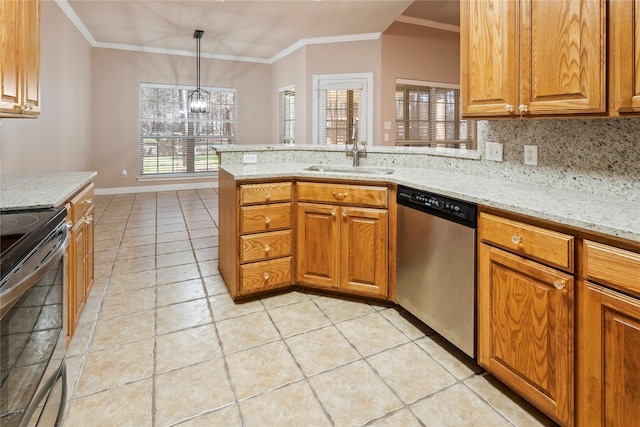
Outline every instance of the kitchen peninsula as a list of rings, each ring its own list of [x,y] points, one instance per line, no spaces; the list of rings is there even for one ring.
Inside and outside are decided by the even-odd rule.
[[[396,189],[400,185],[478,204],[479,218],[477,245],[477,362],[561,425],[575,425],[588,408],[602,408],[601,401],[620,398],[604,385],[604,379],[618,381],[631,377],[637,380],[631,360],[618,363],[615,371],[602,372],[603,361],[619,361],[626,334],[635,334],[640,323],[640,226],[637,220],[640,201],[592,192],[471,174],[458,165],[461,159],[447,156],[412,156],[411,150],[371,149],[361,167],[348,166],[343,151],[315,147],[291,151],[278,147],[249,148],[237,146],[220,152],[219,268],[233,298],[237,301],[277,289],[300,287],[395,302]],[[371,225],[363,235],[377,235],[385,229],[383,244],[387,251],[379,252],[376,245],[370,246],[380,264],[387,264],[387,288],[376,286],[364,289],[311,281],[303,274],[309,233],[304,230],[312,185],[320,196],[316,214],[348,228],[351,214],[342,207],[347,194],[359,197],[352,206],[373,211],[382,217],[368,217]],[[246,211],[261,210],[254,219],[263,226],[258,234],[245,233]],[[343,246],[353,238],[320,240],[319,258],[326,256],[325,244]],[[262,241],[284,231],[289,236],[283,252],[276,241]],[[241,163],[245,151],[267,162],[253,164]],[[353,253],[338,249],[340,263],[337,276],[345,275],[343,260]],[[272,209],[277,207],[286,223],[273,225]],[[258,262],[243,263],[247,249],[259,254]],[[618,328],[618,336],[605,335],[610,328]],[[383,218],[384,225],[376,229],[376,218]],[[464,162],[476,162],[472,155],[465,157]],[[601,321],[586,313],[599,313]],[[632,197],[637,189],[632,182]]]

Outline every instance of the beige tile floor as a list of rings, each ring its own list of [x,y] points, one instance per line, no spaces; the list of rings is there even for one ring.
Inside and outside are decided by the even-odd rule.
[[[217,270],[217,194],[215,190],[194,190],[96,197],[95,258],[95,282],[68,350],[69,398],[64,426],[190,426],[527,426],[554,424],[426,327],[413,322],[393,308],[302,292],[292,292],[238,305],[233,303]]]

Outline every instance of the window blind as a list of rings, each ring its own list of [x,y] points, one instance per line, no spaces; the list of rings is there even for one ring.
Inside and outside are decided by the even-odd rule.
[[[237,136],[237,106],[235,89],[226,89],[206,88],[211,94],[211,105],[210,112],[206,114],[193,114],[188,112],[188,91],[194,88],[184,86],[140,84],[140,176],[161,175],[178,175],[214,172],[218,170],[217,154],[214,149],[215,145],[236,143]]]
[[[280,91],[280,104],[279,108],[280,112],[279,117],[280,143],[295,143],[295,89],[286,89]]]

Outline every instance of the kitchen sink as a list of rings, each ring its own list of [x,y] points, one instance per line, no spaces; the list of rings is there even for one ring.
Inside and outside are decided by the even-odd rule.
[[[393,169],[383,168],[377,168],[354,166],[323,165],[313,165],[304,169],[309,171],[324,172],[332,172],[352,174],[365,174],[380,175],[391,174],[395,171]]]

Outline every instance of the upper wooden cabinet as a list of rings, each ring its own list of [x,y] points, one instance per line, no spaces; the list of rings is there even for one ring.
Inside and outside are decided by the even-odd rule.
[[[39,80],[40,58],[40,0],[3,0],[0,4],[0,32],[2,49],[0,55],[0,118],[9,117],[36,117],[40,112],[40,95]]]
[[[631,113],[640,113],[640,0],[615,0],[609,2],[609,79],[610,103],[609,108],[611,115],[625,115]]]
[[[606,113],[606,0],[520,0],[516,1],[490,0],[462,0],[461,5],[461,70],[462,108],[464,117],[496,117],[550,115],[561,115],[581,113]]]

